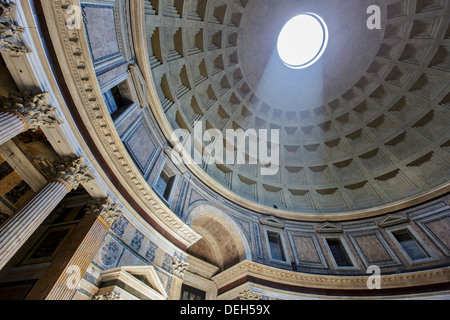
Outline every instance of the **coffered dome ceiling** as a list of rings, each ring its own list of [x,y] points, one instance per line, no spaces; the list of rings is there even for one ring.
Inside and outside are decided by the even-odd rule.
[[[145,5],[148,52],[155,86],[164,112],[173,129],[181,128],[193,133],[195,121],[201,121],[204,129],[217,128],[225,135],[226,129],[280,129],[280,169],[276,175],[261,176],[259,165],[213,164],[200,166],[209,176],[232,192],[255,203],[290,211],[312,213],[341,213],[387,205],[422,194],[449,182],[450,121],[450,38],[448,1],[432,0],[371,1],[351,0],[336,1],[314,0],[147,0]],[[292,17],[303,12],[313,12],[324,18],[329,30],[329,44],[323,57],[310,68],[298,70],[288,69],[278,57],[276,47],[277,37],[284,24]],[[379,5],[382,13],[382,30],[369,30],[367,8],[371,5]]]

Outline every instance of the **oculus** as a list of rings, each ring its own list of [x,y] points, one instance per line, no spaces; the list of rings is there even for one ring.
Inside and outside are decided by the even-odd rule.
[[[279,56],[285,65],[293,69],[303,69],[309,67],[319,60],[325,51],[328,44],[328,29],[324,20],[316,14],[312,13],[304,13],[294,17],[285,24],[279,35],[277,46]]]

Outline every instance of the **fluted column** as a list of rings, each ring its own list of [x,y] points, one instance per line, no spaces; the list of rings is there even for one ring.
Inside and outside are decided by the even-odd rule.
[[[85,215],[64,245],[57,253],[48,269],[35,285],[26,298],[28,300],[68,300],[72,299],[77,289],[79,282],[88,268],[100,246],[114,222],[122,215],[122,211],[118,207],[110,198],[89,201],[87,206]]]
[[[53,169],[55,178],[48,182],[46,186],[40,191],[22,208],[3,224],[0,230],[0,270],[4,267],[14,255],[35,231],[71,190],[77,189],[80,183],[93,179],[89,172],[89,169],[85,166],[82,157],[75,159],[67,159],[55,164]]]
[[[8,98],[2,97],[0,101],[2,110],[0,112],[0,145],[10,140],[19,134],[28,130],[36,131],[40,126],[48,126],[53,127],[61,123],[54,114],[55,108],[50,106],[49,105],[49,97],[48,93],[42,93],[34,96],[29,90],[22,93],[10,93]]]
[[[19,134],[28,130],[28,124],[25,118],[18,113],[13,111],[8,111],[4,112],[0,112],[0,145],[3,144]]]

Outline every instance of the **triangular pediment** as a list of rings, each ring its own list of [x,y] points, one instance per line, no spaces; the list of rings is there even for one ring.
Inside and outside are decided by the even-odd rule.
[[[380,220],[378,221],[377,225],[382,228],[388,227],[389,226],[396,225],[409,222],[409,218],[407,216],[396,214],[392,214],[386,216]]]
[[[261,218],[260,221],[261,224],[277,228],[284,229],[285,225],[282,221],[275,217],[272,216],[270,217]]]
[[[339,225],[333,223],[327,222],[324,223],[316,228],[316,232],[321,233],[341,233],[343,232],[343,228]]]
[[[113,282],[119,286],[123,286],[120,284],[125,284],[127,288],[133,288],[134,292],[139,292],[141,295],[151,299],[160,300],[165,300],[168,296],[166,290],[153,266],[130,266],[128,267],[124,267],[107,270],[102,272],[101,277],[102,283],[109,283]]]

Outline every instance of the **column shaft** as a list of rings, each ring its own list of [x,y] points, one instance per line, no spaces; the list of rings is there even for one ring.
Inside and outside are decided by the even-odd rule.
[[[0,269],[2,269],[33,233],[56,207],[69,191],[67,185],[60,181],[51,181],[22,208],[6,221],[0,229]]]
[[[24,131],[28,130],[28,124],[25,118],[16,113],[12,112],[0,112],[0,145],[10,140]]]

